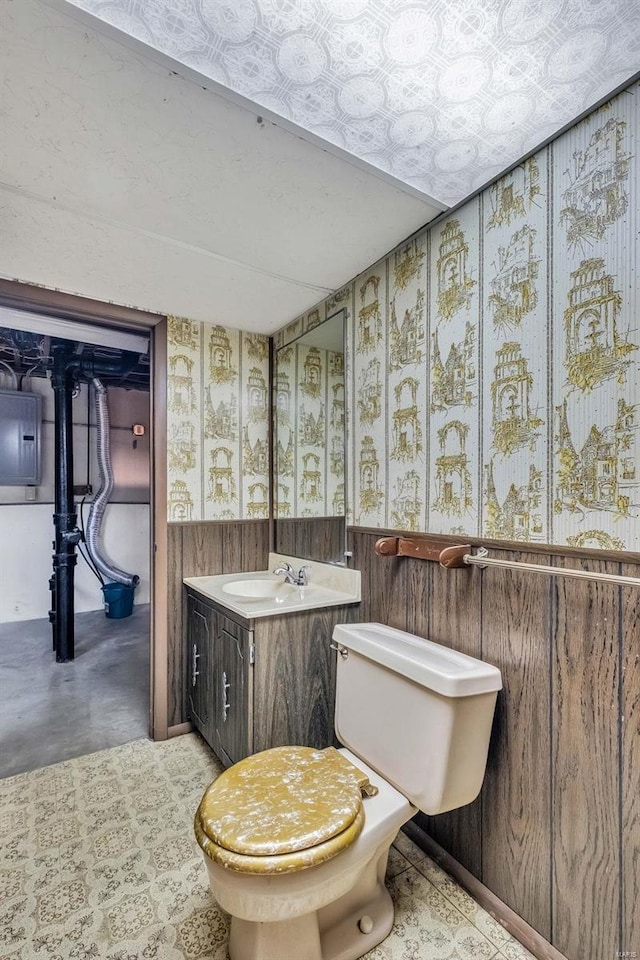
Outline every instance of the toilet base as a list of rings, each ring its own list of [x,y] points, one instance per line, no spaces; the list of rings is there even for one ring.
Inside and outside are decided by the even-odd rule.
[[[229,960],[244,960],[249,957],[253,960],[288,960],[292,958],[311,960],[323,960],[316,913],[280,922],[253,922],[232,916],[229,943]]]
[[[339,899],[316,911],[282,921],[256,922],[232,916],[229,946],[229,960],[357,960],[387,937],[393,925],[394,913],[393,903],[384,883],[388,853],[388,847],[377,860],[372,860],[366,867],[356,886]],[[364,916],[372,922],[362,931],[359,925]]]

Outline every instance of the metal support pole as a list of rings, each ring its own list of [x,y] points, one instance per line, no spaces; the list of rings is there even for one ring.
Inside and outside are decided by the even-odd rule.
[[[53,627],[53,642],[57,662],[65,662],[74,658],[74,568],[77,561],[75,550],[79,537],[76,524],[77,519],[73,495],[73,451],[72,396],[74,385],[70,364],[72,349],[68,342],[55,342],[52,347],[53,362],[52,381],[55,403],[55,510],[53,519],[55,531],[53,563],[53,599],[50,617]]]

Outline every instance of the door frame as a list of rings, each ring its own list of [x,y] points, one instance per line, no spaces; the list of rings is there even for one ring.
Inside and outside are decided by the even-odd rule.
[[[168,735],[168,696],[167,563],[167,514],[166,510],[167,472],[167,420],[166,416],[167,394],[167,316],[16,281],[0,278],[0,305],[56,318],[107,326],[125,331],[146,329],[150,335],[150,578],[151,609],[149,650],[150,654],[150,688],[149,733],[154,740],[165,740]]]

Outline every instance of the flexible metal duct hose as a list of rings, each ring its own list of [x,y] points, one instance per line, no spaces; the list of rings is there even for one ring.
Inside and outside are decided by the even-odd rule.
[[[93,378],[92,383],[94,388],[97,428],[97,452],[101,481],[101,485],[91,505],[85,534],[87,548],[94,563],[101,574],[110,580],[130,586],[139,584],[139,577],[126,572],[111,564],[102,553],[99,541],[102,521],[113,487],[113,474],[110,451],[109,414],[106,388],[98,378]]]

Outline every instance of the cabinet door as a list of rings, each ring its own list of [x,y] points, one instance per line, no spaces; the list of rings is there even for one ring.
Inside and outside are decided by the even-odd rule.
[[[192,596],[188,596],[188,673],[187,677],[188,687],[188,701],[190,718],[208,742],[212,743],[214,712],[214,689],[213,634],[215,613],[209,607]]]
[[[216,708],[214,748],[225,764],[235,763],[252,752],[252,735],[251,658],[252,633],[222,615],[217,613],[215,643],[216,650],[215,691]]]

